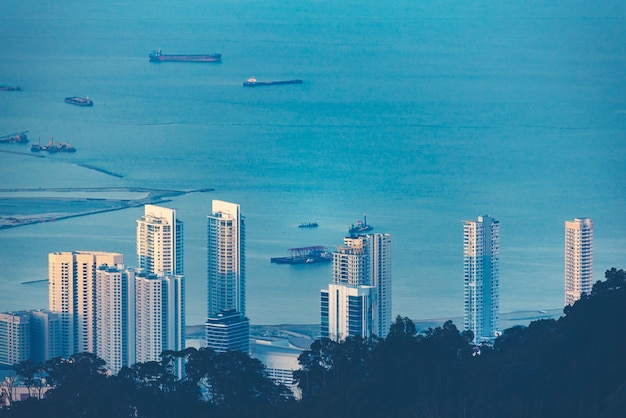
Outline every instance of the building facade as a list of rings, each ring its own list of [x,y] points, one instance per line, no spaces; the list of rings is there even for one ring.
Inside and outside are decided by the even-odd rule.
[[[379,233],[346,237],[343,246],[333,253],[333,280],[328,289],[321,290],[321,335],[338,341],[350,336],[368,337],[374,334],[385,339],[391,325],[391,235]]]
[[[224,331],[229,329],[237,335],[244,333],[249,334],[249,321],[246,317],[246,274],[245,251],[245,223],[238,204],[213,199],[212,206],[212,213],[207,216],[207,308],[207,346],[220,351],[224,345],[219,344],[216,335],[222,335]],[[224,321],[239,324],[223,328]],[[246,327],[245,333],[239,328]],[[246,352],[249,345],[246,341]],[[224,312],[229,312],[225,318]]]
[[[0,364],[5,365],[12,365],[31,358],[31,334],[30,313],[26,311],[0,313]]]
[[[136,244],[138,261],[138,268],[148,273],[162,275],[169,274],[184,275],[183,227],[183,222],[177,219],[175,210],[153,205],[144,205],[144,215],[137,222]]]
[[[48,286],[49,310],[59,315],[61,332],[61,356],[67,357],[79,352],[88,352],[95,353],[96,347],[96,334],[95,330],[96,310],[95,302],[96,298],[96,272],[98,267],[104,264],[111,265],[123,264],[123,254],[94,251],[75,251],[73,252],[60,252],[50,253],[48,258],[49,270]]]
[[[96,275],[96,330],[97,334],[96,355],[106,361],[107,366],[115,375],[123,366],[132,366],[135,362],[135,286],[134,269],[124,269],[123,265],[114,266],[101,265],[98,269]]]
[[[477,221],[464,221],[464,329],[474,332],[474,342],[487,341],[492,341],[498,332],[499,320],[499,245],[500,241],[499,228],[499,221],[487,216],[479,216]]]
[[[207,318],[206,331],[207,346],[218,352],[236,351],[249,352],[250,344],[250,332],[249,319],[234,309],[220,311],[215,316]]]
[[[135,276],[135,362],[160,361],[162,352],[166,350],[179,351],[185,349],[185,283],[184,276],[176,275],[169,275],[161,276],[140,271],[136,271]],[[176,373],[180,376],[182,372],[182,367],[180,361],[176,368]]]
[[[565,289],[565,306],[572,305],[584,295],[590,294],[593,286],[593,222],[587,218],[577,218],[573,220],[565,222],[565,261],[564,265],[565,269],[564,273]]]
[[[212,317],[224,310],[233,309],[245,315],[246,308],[245,285],[246,276],[245,265],[245,224],[238,204],[230,203],[217,200],[212,201],[212,214],[207,216],[208,220],[207,243],[208,317]]]
[[[36,363],[42,363],[53,358],[60,356],[62,351],[61,336],[61,325],[60,314],[54,313],[47,310],[34,310],[30,311],[31,333],[31,358]]]

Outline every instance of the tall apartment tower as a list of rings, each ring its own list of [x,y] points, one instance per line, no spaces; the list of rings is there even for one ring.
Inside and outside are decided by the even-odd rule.
[[[73,252],[60,252],[50,253],[48,258],[49,268],[49,278],[48,282],[49,294],[49,310],[59,315],[60,324],[61,356],[67,357],[79,352],[88,352],[95,353],[96,347],[96,272],[98,267],[104,264],[111,265],[123,264],[123,254],[94,251],[75,251]]]
[[[137,222],[137,247],[138,268],[150,273],[162,275],[167,274],[184,275],[183,231],[183,223],[176,218],[176,211],[174,210],[153,205],[144,205],[144,215]]]
[[[59,338],[60,330],[59,315],[45,310],[28,310],[26,311],[0,313],[0,364],[7,365],[12,365],[19,362],[31,359],[36,363],[41,363],[61,355],[61,350]]]
[[[54,313],[47,310],[30,310],[31,336],[31,358],[36,363],[41,363],[61,355],[61,348],[60,331],[61,327],[60,318],[60,314]]]
[[[322,336],[338,341],[350,336],[368,337],[374,334],[382,338],[387,336],[391,322],[391,236],[387,234],[369,234],[344,238],[344,245],[333,253],[333,283],[321,291],[321,330]]]
[[[107,366],[115,375],[123,366],[132,366],[135,362],[135,286],[134,269],[124,269],[123,265],[114,266],[101,265],[98,269],[96,275],[96,330],[97,334],[96,355],[106,361]]]
[[[487,216],[479,216],[477,221],[464,221],[464,329],[474,332],[474,342],[489,341],[494,339],[498,330],[499,322],[499,221]]]
[[[12,365],[31,358],[31,336],[30,313],[26,311],[14,312],[0,313],[0,365]]]
[[[238,335],[237,340],[242,340],[241,336],[242,328],[249,336],[249,321],[245,316],[246,310],[245,223],[238,204],[216,200],[212,200],[212,213],[207,216],[208,223],[207,232],[207,276],[208,288],[207,303],[208,307],[207,336],[207,345],[212,348],[219,348],[212,346],[216,334],[224,335],[234,333]],[[244,345],[237,348],[247,353],[249,346],[248,339],[246,336]],[[237,313],[235,319],[233,311]]]
[[[593,224],[590,218],[577,218],[573,220],[565,222],[565,270],[564,274],[565,284],[565,306],[571,305],[581,298],[582,295],[590,294],[593,286]]]
[[[166,350],[179,351],[185,349],[185,283],[184,276],[178,275],[166,275],[162,276],[138,270],[135,274],[135,362],[159,361],[161,353]],[[182,376],[182,360],[178,361],[175,372],[178,377]]]
[[[162,351],[167,350],[179,351],[185,348],[185,291],[183,245],[183,222],[176,218],[176,210],[145,204],[144,215],[137,222],[137,253],[139,269],[135,274],[135,320],[136,362],[159,361]],[[180,360],[176,367],[176,374],[182,376],[182,364]]]

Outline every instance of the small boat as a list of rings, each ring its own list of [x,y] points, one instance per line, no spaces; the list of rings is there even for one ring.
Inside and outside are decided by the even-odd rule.
[[[22,87],[18,86],[0,85],[0,91],[22,91]]]
[[[301,84],[304,82],[303,81],[299,79],[280,81],[268,81],[270,82],[257,81],[255,77],[249,77],[243,84],[243,86],[249,87],[260,86],[277,85],[290,84]]]
[[[73,96],[71,97],[67,97],[64,99],[65,103],[73,104],[79,106],[84,107],[88,107],[93,106],[93,101],[88,97],[85,98]]]
[[[318,227],[318,223],[316,222],[310,222],[306,223],[303,223],[299,225],[299,228],[314,228]]]

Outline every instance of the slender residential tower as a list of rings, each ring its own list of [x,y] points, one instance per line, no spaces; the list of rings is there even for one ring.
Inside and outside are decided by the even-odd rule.
[[[385,339],[391,325],[391,238],[389,234],[369,234],[348,237],[344,238],[344,245],[333,253],[333,280],[328,289],[321,290],[321,336],[337,341],[353,336],[369,337],[373,334]]]
[[[135,363],[135,287],[134,269],[124,269],[123,265],[113,266],[102,265],[98,269],[96,275],[96,327],[97,335],[96,354],[105,361],[108,368],[115,374],[124,366],[129,367]]]
[[[207,216],[208,223],[207,232],[207,279],[208,287],[207,303],[208,307],[207,336],[207,345],[212,348],[226,351],[233,350],[248,351],[249,345],[249,320],[245,317],[246,309],[245,228],[244,219],[241,214],[240,205],[213,199],[212,204],[212,213]],[[217,345],[213,345],[217,340],[222,341]],[[243,329],[246,336],[241,335]],[[229,340],[233,343],[224,343]]]
[[[144,209],[145,213],[137,222],[137,246],[138,268],[148,273],[163,275],[167,274],[184,275],[183,238],[183,223],[177,219],[175,210],[153,205],[145,205]]]
[[[565,261],[564,265],[565,269],[564,273],[565,285],[565,306],[572,305],[584,295],[590,294],[593,286],[593,224],[590,218],[577,218],[572,221],[565,221]]]
[[[464,221],[464,329],[472,331],[474,335],[474,342],[491,341],[495,338],[498,330],[499,314],[499,221],[487,216],[479,216],[477,221]]]
[[[174,275],[167,275],[163,276],[137,271],[135,275],[135,332],[136,362],[159,361],[161,353],[166,350],[179,351],[185,349],[185,283],[184,276]],[[178,377],[182,377],[182,359],[179,359],[175,367],[175,373]]]
[[[185,348],[185,292],[183,236],[183,222],[177,219],[175,210],[152,205],[145,205],[143,217],[137,220],[137,253],[139,269],[135,273],[135,328],[136,362],[159,361],[161,353],[166,350],[178,351]],[[178,376],[182,376],[182,362],[178,361],[175,372]]]
[[[49,311],[59,314],[61,338],[61,355],[67,357],[79,352],[96,352],[96,272],[98,267],[104,264],[113,266],[124,263],[123,254],[93,251],[75,251],[49,253],[49,278],[48,282],[49,292]]]

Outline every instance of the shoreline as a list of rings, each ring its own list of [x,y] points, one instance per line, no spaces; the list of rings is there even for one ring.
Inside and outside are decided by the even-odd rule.
[[[314,339],[319,338],[320,328],[320,324],[287,324],[250,324],[250,334],[251,338],[261,338],[265,337],[276,338],[287,338],[294,335]],[[517,326],[525,326],[537,320],[552,319],[557,319],[563,315],[563,308],[552,308],[543,310],[522,310],[504,313],[500,314],[501,331]],[[463,317],[452,317],[448,318],[411,319],[414,323],[418,332],[422,332],[430,328],[441,327],[447,320],[452,320],[457,329],[462,330],[463,324]],[[186,325],[186,339],[204,339],[204,324]]]

